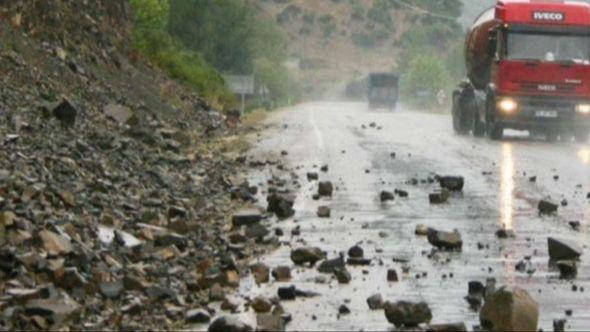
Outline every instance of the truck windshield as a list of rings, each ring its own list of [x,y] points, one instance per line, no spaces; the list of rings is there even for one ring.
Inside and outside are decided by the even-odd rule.
[[[590,36],[576,35],[541,34],[514,32],[509,32],[507,40],[507,58],[514,60],[557,61],[557,62],[572,61],[576,63],[588,63],[590,60]]]

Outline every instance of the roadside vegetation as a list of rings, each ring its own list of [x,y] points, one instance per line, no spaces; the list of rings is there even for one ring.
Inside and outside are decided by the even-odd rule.
[[[299,98],[297,85],[284,65],[286,58],[286,37],[275,22],[259,16],[253,8],[238,0],[131,0],[135,12],[134,41],[135,48],[155,65],[166,71],[173,77],[198,90],[203,96],[227,106],[235,103],[234,96],[227,88],[221,74],[244,75],[256,75],[257,88],[266,87],[270,97],[265,101],[266,105],[280,105]]]

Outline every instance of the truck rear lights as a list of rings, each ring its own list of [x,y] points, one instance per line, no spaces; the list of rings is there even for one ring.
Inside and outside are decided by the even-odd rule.
[[[506,99],[501,99],[497,104],[499,110],[504,113],[512,113],[516,111],[518,106],[518,105],[515,100],[508,98],[504,98]]]
[[[584,114],[590,114],[590,104],[578,104],[576,107],[576,112]]]

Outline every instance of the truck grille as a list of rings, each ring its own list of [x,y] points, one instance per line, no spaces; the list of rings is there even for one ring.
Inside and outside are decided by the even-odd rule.
[[[537,82],[524,82],[520,84],[522,91],[526,92],[545,93],[571,93],[575,92],[575,85],[562,83],[554,83],[550,84]]]

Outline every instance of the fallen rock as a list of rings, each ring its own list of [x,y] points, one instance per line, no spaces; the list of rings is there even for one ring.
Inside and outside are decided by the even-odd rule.
[[[329,207],[325,206],[319,206],[317,212],[317,216],[321,218],[329,218],[331,215],[331,210]]]
[[[315,181],[319,180],[319,174],[316,172],[309,172],[308,174],[307,172],[307,177],[308,181]]]
[[[576,277],[577,273],[577,264],[575,260],[561,260],[556,263],[557,266],[560,272],[560,278],[565,279],[573,279]]]
[[[281,332],[285,331],[285,323],[283,317],[277,315],[271,314],[258,314],[256,317],[257,325],[256,332]]]
[[[321,263],[318,268],[318,271],[321,273],[331,274],[335,272],[336,269],[344,269],[345,267],[345,263],[344,259],[341,255],[340,257],[333,259],[326,260]]]
[[[205,310],[201,309],[193,309],[195,310],[190,310],[186,312],[185,317],[185,321],[190,324],[199,324],[206,323],[210,322],[211,318],[209,313]]]
[[[108,104],[103,110],[104,114],[109,118],[120,124],[128,124],[134,115],[133,111],[129,108],[125,106],[117,104]]]
[[[462,191],[465,183],[464,178],[459,176],[445,176],[441,177],[438,177],[439,185],[440,183],[441,188],[451,191]]]
[[[319,248],[315,247],[302,247],[304,248],[299,248],[292,251],[290,256],[292,261],[297,265],[301,265],[309,262],[312,266],[319,261],[326,258],[326,253]]]
[[[538,209],[540,214],[542,215],[546,215],[553,214],[557,212],[559,206],[558,205],[551,202],[545,200],[541,200],[538,205]]]
[[[124,290],[123,280],[117,280],[119,281],[108,282],[104,281],[100,283],[99,288],[100,292],[105,298],[112,299],[116,299],[120,297]]]
[[[240,321],[233,317],[227,316],[222,316],[213,321],[208,328],[208,332],[252,332],[254,328]]]
[[[427,236],[429,243],[436,247],[440,249],[449,250],[461,250],[463,242],[460,233],[456,231],[452,232],[448,232],[440,231],[430,228]]]
[[[266,313],[270,312],[272,308],[272,304],[271,301],[266,298],[262,296],[257,296],[257,297],[253,299],[250,305],[254,310],[257,313]]]
[[[52,111],[53,116],[59,120],[63,125],[71,127],[75,125],[76,118],[78,112],[76,108],[68,99],[64,98],[61,103],[56,106]]]
[[[340,315],[347,315],[351,313],[350,309],[344,304],[342,304],[339,308],[338,312],[339,312]]]
[[[486,292],[486,288],[481,282],[477,281],[470,281],[468,284],[468,294],[465,298],[468,303],[469,303],[471,308],[477,311],[482,305],[485,298]]]
[[[496,237],[500,238],[498,239],[502,239],[515,238],[516,236],[514,230],[510,229],[501,229],[496,232]]]
[[[74,318],[79,314],[81,308],[79,304],[70,298],[65,298],[63,299],[36,299],[30,300],[25,304],[24,311],[26,316],[40,316],[48,319],[55,324],[58,324]]]
[[[386,191],[382,191],[380,194],[380,201],[382,202],[393,201],[395,198],[394,194],[392,192]]]
[[[332,197],[333,193],[333,186],[331,182],[329,181],[322,181],[324,182],[319,182],[318,189],[318,195],[321,197]]]
[[[258,223],[262,220],[262,216],[261,212],[255,209],[243,209],[233,214],[232,219],[232,223],[234,227],[248,226],[253,225]]]
[[[383,299],[381,295],[382,294],[375,294],[367,298],[367,303],[371,311],[372,310],[379,310],[383,309],[384,305]]]
[[[254,239],[258,241],[264,239],[269,233],[270,235],[270,230],[265,226],[259,224],[256,224],[249,226],[246,228],[245,235],[247,238]]]
[[[336,276],[337,280],[340,284],[349,284],[352,278],[350,272],[349,272],[344,268],[337,268],[335,269],[334,270],[334,275]]]
[[[406,198],[409,197],[409,193],[407,191],[399,189],[395,189],[394,192],[397,195],[402,198]]]
[[[357,245],[355,245],[348,250],[348,256],[354,258],[361,258],[364,256],[364,252],[363,248]]]
[[[268,266],[262,263],[257,263],[250,266],[250,270],[257,284],[260,284],[269,282],[269,276],[270,270]]]
[[[267,210],[269,212],[275,213],[279,219],[286,219],[291,217],[295,215],[293,207],[295,201],[295,197],[291,195],[285,194],[272,193],[267,196],[267,201],[268,205]]]
[[[215,284],[210,288],[209,293],[209,301],[212,302],[218,302],[223,301],[226,297],[225,291],[221,285],[219,284]]]
[[[419,236],[427,236],[428,234],[428,227],[424,225],[420,224],[417,224],[415,230],[415,234]]]
[[[297,296],[297,291],[295,286],[290,286],[288,287],[279,287],[277,293],[278,297],[282,300],[295,300]]]
[[[274,279],[279,282],[285,282],[291,280],[291,268],[287,266],[281,266],[273,268],[272,273],[271,273]]]
[[[556,238],[548,237],[548,248],[550,260],[554,261],[567,260],[576,260],[580,257],[582,253],[582,249],[576,245],[572,243],[568,243],[568,241]]]
[[[553,320],[553,331],[556,332],[565,332],[565,326],[567,322],[567,320],[565,319],[555,319],[557,320]]]
[[[398,282],[399,280],[398,275],[395,269],[388,269],[387,274],[387,281],[390,282]]]
[[[466,332],[468,331],[466,325],[463,323],[453,323],[451,324],[444,324],[430,325],[426,328],[426,332]]]
[[[386,319],[397,327],[415,327],[420,324],[429,323],[432,319],[432,314],[428,305],[424,302],[418,303],[401,301],[394,303],[386,302],[384,306]]]
[[[530,295],[523,289],[516,287],[503,286],[495,292],[487,297],[486,301],[480,313],[480,321],[482,328],[491,331],[536,331],[538,327],[539,311],[538,305]]]
[[[72,250],[72,246],[70,240],[63,236],[47,230],[43,230],[38,233],[40,239],[41,239],[44,250],[51,256],[58,256],[64,254],[69,254]]]
[[[443,191],[435,192],[430,194],[429,197],[430,204],[437,205],[439,204],[443,204],[447,202],[449,197],[449,194],[447,190],[441,190]]]

